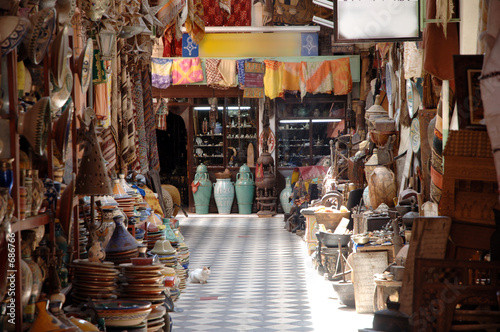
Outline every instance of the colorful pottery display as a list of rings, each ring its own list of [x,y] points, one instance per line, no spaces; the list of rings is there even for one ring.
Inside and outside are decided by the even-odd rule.
[[[87,302],[89,297],[93,299],[116,299],[118,287],[116,283],[118,278],[119,271],[114,268],[114,264],[111,262],[92,262],[87,259],[78,259],[73,261],[74,278],[72,281],[72,298],[79,302]]]
[[[6,55],[20,44],[20,43],[29,30],[30,26],[30,21],[26,18],[15,16],[0,16],[0,33],[1,55],[4,56]]]
[[[195,203],[196,213],[199,214],[208,214],[209,210],[209,205],[212,192],[212,182],[210,181],[207,167],[203,164],[200,164],[197,169],[193,183],[191,185],[192,190]]]
[[[254,197],[255,188],[255,184],[253,179],[253,175],[251,172],[249,167],[245,164],[240,167],[239,172],[236,177],[235,188],[236,195],[238,206],[239,214],[251,214]]]
[[[235,193],[234,186],[230,178],[218,178],[214,184],[213,183],[214,189],[214,196],[217,208],[219,214],[228,214],[231,212],[231,208],[233,203]]]

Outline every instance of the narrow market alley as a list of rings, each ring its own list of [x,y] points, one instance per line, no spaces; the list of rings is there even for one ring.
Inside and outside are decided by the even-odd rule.
[[[187,331],[355,331],[372,326],[373,315],[357,314],[354,308],[349,308],[340,304],[329,281],[319,275],[313,267],[304,242],[300,237],[285,230],[282,214],[271,218],[259,218],[255,216],[215,215],[196,216],[191,214],[188,218],[180,218],[180,229],[190,249],[190,270],[210,266],[211,274],[206,284],[190,283],[175,304],[177,312],[171,313],[174,332]]]

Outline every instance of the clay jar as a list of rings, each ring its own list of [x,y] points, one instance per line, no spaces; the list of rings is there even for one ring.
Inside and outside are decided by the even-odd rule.
[[[385,203],[390,207],[394,207],[394,199],[397,195],[397,191],[395,177],[394,173],[386,167],[382,166],[377,166],[373,171],[368,180],[369,193],[369,197],[371,205],[375,210],[380,204]]]
[[[98,225],[94,225],[93,229],[91,230],[92,234],[93,241],[98,241],[102,243],[102,248],[106,248],[107,245],[114,231],[116,226],[113,217],[117,211],[116,207],[111,209],[102,209],[101,216],[102,222]]]

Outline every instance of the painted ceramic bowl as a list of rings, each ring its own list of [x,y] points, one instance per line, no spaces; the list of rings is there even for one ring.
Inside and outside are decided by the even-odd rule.
[[[64,66],[62,74],[62,85],[58,86],[55,77],[51,81],[52,85],[51,98],[51,110],[55,112],[57,111],[67,103],[70,97],[73,85],[73,75],[68,61],[64,58]]]
[[[96,311],[99,317],[104,318],[106,326],[134,326],[139,324],[144,321],[151,311],[151,302],[145,301],[121,300],[111,300],[107,301],[95,301],[94,303]]]
[[[29,20],[25,18],[14,16],[0,16],[0,33],[1,55],[4,56],[17,47],[28,32],[31,24]]]
[[[54,85],[58,87],[62,87],[65,79],[64,75],[65,65],[68,63],[67,58],[69,51],[69,28],[66,24],[58,33],[51,47],[51,51],[53,55],[51,62],[51,69],[54,79]],[[63,102],[59,107],[65,104]]]
[[[57,16],[55,8],[45,8],[33,16],[31,20],[33,25],[33,29],[30,33],[28,51],[28,56],[31,61],[37,65],[41,63],[47,51],[54,34],[56,27],[56,18]]]
[[[92,63],[93,49],[93,43],[92,39],[87,39],[87,43],[80,56],[78,61],[79,63],[79,72],[80,76],[82,93],[85,95],[89,87],[92,75],[92,67],[93,61]]]

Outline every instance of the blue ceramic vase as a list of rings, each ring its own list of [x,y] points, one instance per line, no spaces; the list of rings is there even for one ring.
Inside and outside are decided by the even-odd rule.
[[[219,214],[230,214],[232,205],[234,198],[235,192],[233,183],[232,183],[230,178],[225,178],[223,179],[217,179],[216,183],[213,184],[214,188],[214,196],[218,211]]]
[[[204,164],[200,164],[197,168],[194,180],[192,184],[192,190],[195,203],[196,213],[199,214],[208,214],[209,210],[209,205],[212,192],[212,184],[209,178],[208,169]]]
[[[255,184],[253,179],[253,175],[250,171],[250,168],[245,164],[240,167],[239,173],[236,175],[235,189],[238,206],[239,214],[251,214],[254,197],[255,188]]]

